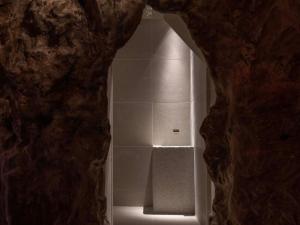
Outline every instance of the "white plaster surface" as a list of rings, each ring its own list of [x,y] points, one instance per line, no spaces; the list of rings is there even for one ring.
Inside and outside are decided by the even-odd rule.
[[[163,16],[165,20],[175,31],[193,51],[196,54],[203,60],[204,60],[204,56],[201,49],[197,46],[190,33],[189,29],[188,29],[186,24],[179,15],[173,14],[164,14]]]
[[[114,86],[114,101],[118,101],[147,102],[151,102],[153,98],[153,79],[151,76],[151,64],[150,60],[146,60],[140,59],[142,60],[115,60],[113,64]]]
[[[189,146],[191,145],[190,110],[190,101],[185,103],[158,103],[154,104],[153,114],[154,112],[153,121],[153,136],[154,140],[153,141],[154,145],[171,146]],[[173,129],[179,129],[179,132],[174,132]]]
[[[188,58],[184,60],[176,59],[153,59],[152,64],[151,75],[153,79],[153,101],[156,102],[165,103],[188,102],[191,100],[190,91],[190,70],[189,64],[190,62]]]
[[[152,146],[152,104],[143,102],[144,103],[126,102],[114,102],[114,119],[113,128],[114,142],[114,146]]]
[[[130,40],[118,53],[112,66],[113,76],[114,113],[113,117],[114,175],[114,205],[135,206],[150,205],[152,199],[150,195],[144,195],[152,180],[150,176],[149,167],[150,153],[144,149],[152,148],[153,145],[170,145],[191,146],[190,107],[191,103],[190,82],[190,50],[177,34],[160,18],[154,15],[153,19],[143,20]],[[173,132],[173,129],[179,129],[181,132]]]
[[[202,125],[202,124],[208,113],[208,100],[209,102],[208,95],[208,91],[207,68],[207,64],[203,61],[195,54],[193,54],[193,56],[191,60],[193,60],[194,70],[194,75],[193,73],[194,79],[194,86],[193,101],[195,113],[195,143],[196,147],[199,147],[203,149],[205,148],[205,143],[203,137],[201,136],[199,131]]]
[[[130,147],[132,148],[124,147],[115,147],[114,158],[114,165],[117,165],[114,170],[114,205],[123,206],[143,206],[145,200],[146,188],[151,167],[151,160],[152,148]]]
[[[204,119],[207,115],[209,108],[209,97],[208,92],[209,92],[207,68],[207,64],[202,60],[196,54],[192,54],[191,61],[192,59],[193,68],[192,79],[194,80],[193,87],[193,92],[192,96],[193,102],[193,108],[195,116],[194,137],[195,135],[195,181],[196,185],[195,194],[196,201],[195,208],[197,217],[199,220],[201,225],[205,225],[208,224],[209,216],[211,212],[211,203],[210,184],[211,182],[208,175],[206,164],[203,157],[205,146],[204,140],[200,134],[199,131]]]
[[[165,214],[194,214],[195,209],[194,180],[194,153],[193,148],[154,148],[153,153],[152,169],[153,177],[153,209],[154,213]]]
[[[184,60],[189,58],[189,48],[177,33],[163,20],[154,20],[153,23],[153,34],[154,57],[156,57],[160,59],[180,59]]]

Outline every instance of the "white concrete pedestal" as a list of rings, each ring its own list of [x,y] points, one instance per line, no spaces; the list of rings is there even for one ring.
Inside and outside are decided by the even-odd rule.
[[[194,149],[191,147],[156,147],[153,152],[153,163],[152,167],[153,181],[153,213],[158,214],[184,214],[191,215],[195,213],[195,204],[194,181]]]

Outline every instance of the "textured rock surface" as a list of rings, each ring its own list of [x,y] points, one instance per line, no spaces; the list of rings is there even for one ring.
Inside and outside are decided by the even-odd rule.
[[[201,132],[206,140],[207,147],[205,155],[211,177],[216,185],[216,198],[214,202],[214,208],[219,225],[275,225],[300,225],[300,153],[299,149],[300,129],[300,2],[296,0],[267,0],[263,1],[213,0],[160,0],[150,0],[156,8],[165,11],[174,11],[174,4],[178,5],[182,16],[188,25],[194,38],[205,54],[215,82],[218,98],[202,127]]]
[[[198,7],[187,8],[186,20],[198,44],[203,47],[210,65],[217,89],[218,99],[209,116],[202,128],[202,133],[207,142],[207,148],[205,156],[208,163],[211,175],[217,187],[215,207],[219,224],[230,224],[295,225],[300,223],[300,197],[299,193],[300,181],[299,173],[300,169],[300,154],[299,150],[300,124],[300,1],[213,1],[205,3]]]
[[[105,200],[103,193],[103,164],[106,157],[110,137],[107,117],[106,78],[107,70],[117,48],[126,42],[139,22],[143,5],[142,0],[17,0],[0,0],[0,193],[0,225],[70,225],[104,224]],[[163,11],[180,12],[188,25],[196,41],[206,55],[216,86],[218,98],[203,126],[202,133],[206,140],[207,148],[205,155],[211,176],[216,185],[216,197],[214,207],[219,225],[298,225],[300,221],[299,174],[300,107],[300,1],[294,0],[149,0],[150,4]]]
[[[110,139],[107,111],[106,82],[107,71],[117,48],[124,44],[139,23],[144,3],[138,0],[112,2],[104,0],[16,0],[0,0],[0,225],[95,225],[104,224],[105,207],[103,166],[106,158]]]

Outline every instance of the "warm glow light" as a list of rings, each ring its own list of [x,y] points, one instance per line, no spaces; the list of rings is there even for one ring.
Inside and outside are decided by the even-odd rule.
[[[168,30],[161,39],[160,44],[156,47],[155,51],[160,55],[159,60],[155,62],[158,63],[159,73],[160,74],[158,86],[156,93],[156,98],[164,101],[168,101],[169,97],[169,93],[172,93],[174,99],[177,99],[184,90],[186,86],[191,85],[187,82],[189,77],[188,70],[186,70],[186,60],[185,55],[187,47],[182,40],[178,35],[173,29],[169,28]]]
[[[153,148],[193,148],[193,146],[169,146],[157,145],[153,145]]]
[[[197,219],[196,216],[175,215],[164,215],[144,214],[143,211],[143,207],[121,207],[117,206],[119,207],[114,207],[114,211],[121,217],[126,217],[129,221],[133,219],[136,221],[146,221],[157,222],[158,225],[160,221],[161,222],[168,222],[168,224],[172,224],[172,223],[176,224],[180,224],[195,225],[199,224]]]
[[[194,54],[192,50],[190,50],[190,87],[191,105],[191,109],[190,114],[191,112],[191,118],[190,123],[191,121],[191,142],[194,147],[195,145],[195,133],[199,132],[196,130],[195,129],[195,125],[196,121],[195,116],[195,100],[194,79],[195,79],[194,74],[195,74],[194,67]]]

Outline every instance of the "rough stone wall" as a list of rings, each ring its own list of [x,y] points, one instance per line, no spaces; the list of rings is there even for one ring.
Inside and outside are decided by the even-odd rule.
[[[202,48],[210,67],[217,91],[217,99],[202,127],[201,132],[206,141],[206,151],[204,155],[208,165],[210,175],[216,186],[216,196],[213,207],[216,214],[216,220],[219,225],[300,225],[300,144],[300,0],[253,0],[249,1],[233,0],[150,0],[154,7],[165,12],[172,12],[177,11],[185,20],[198,46]]]
[[[138,25],[144,4],[141,0],[112,1],[105,0],[0,0],[0,225],[97,225],[105,223],[106,200],[104,194],[104,165],[109,147],[110,133],[107,111],[106,85],[108,68],[117,49],[125,43]]]
[[[88,225],[104,224],[105,205],[103,172],[103,164],[106,158],[110,138],[107,114],[106,81],[108,68],[117,48],[123,45],[139,23],[144,3],[140,0],[0,0],[0,224],[7,225]],[[206,55],[217,90],[217,100],[203,126],[201,132],[206,139],[207,147],[205,155],[211,177],[216,185],[215,213],[219,225],[300,225],[300,172],[300,153],[299,149],[300,129],[300,1],[293,0],[149,0],[150,5],[162,11],[180,12],[198,45]]]
[[[156,8],[165,11],[174,11],[174,2],[180,7],[175,10],[180,11],[199,47],[203,49],[210,67],[217,91],[217,100],[201,129],[207,145],[205,156],[211,176],[216,186],[216,198],[214,202],[214,208],[218,225],[300,225],[300,149],[299,145],[300,135],[300,0],[253,0],[249,1],[233,0],[176,0],[151,1]]]
[[[300,1],[216,1],[204,3],[198,7],[187,9],[187,21],[199,45],[204,48],[218,91],[218,98],[217,102],[203,126],[201,131],[207,142],[207,149],[205,156],[213,179],[217,187],[217,197],[215,205],[219,224],[249,225],[253,224],[260,225],[295,225],[300,224],[300,195],[299,191],[300,183],[300,153],[299,149],[300,129]],[[224,133],[223,138],[216,139],[215,134],[219,131]],[[219,121],[223,117],[223,124]],[[197,13],[192,13],[196,9]]]

